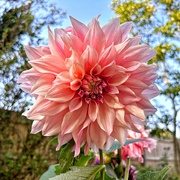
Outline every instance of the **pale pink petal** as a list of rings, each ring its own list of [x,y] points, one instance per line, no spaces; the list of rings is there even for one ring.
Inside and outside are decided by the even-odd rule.
[[[109,107],[107,107],[109,106],[105,104],[101,104],[99,108],[99,112],[97,116],[97,122],[102,130],[104,130],[109,136],[112,133],[113,129],[113,127],[115,119],[115,113],[114,109],[113,109]]]
[[[94,121],[97,119],[98,111],[98,106],[96,102],[95,101],[91,101],[89,105],[88,111],[88,115],[91,120]]]
[[[35,94],[45,95],[49,89],[50,89],[55,78],[56,77],[52,74],[47,74],[49,75],[44,75],[39,78],[34,85],[31,90],[32,93]]]
[[[61,146],[65,144],[71,140],[72,138],[72,134],[71,133],[63,135],[62,136],[59,132],[58,137],[58,144],[56,148],[57,151],[60,150]]]
[[[108,83],[115,86],[118,86],[126,81],[129,77],[129,75],[127,73],[119,71],[120,72],[117,72],[108,79]]]
[[[116,18],[112,20],[108,23],[102,27],[102,29],[106,37],[106,47],[107,47],[113,44],[116,36],[116,34],[120,24],[120,18]],[[119,36],[122,36],[120,35],[122,34],[118,33]]]
[[[118,97],[116,95],[104,94],[104,101],[110,108],[115,109],[123,108],[125,106],[123,105],[119,102],[119,101]]]
[[[89,133],[92,143],[96,144],[97,147],[101,149],[104,149],[104,145],[105,145],[107,141],[107,137],[108,137],[106,132],[103,131],[96,122],[92,123],[91,122],[90,129],[90,133]],[[98,138],[97,135],[97,131],[98,133]]]
[[[146,118],[143,110],[136,105],[134,104],[135,105],[131,104],[133,105],[126,105],[125,108],[128,112],[141,119],[141,120],[145,120],[145,118]]]
[[[81,40],[83,42],[86,35],[88,31],[88,27],[82,23],[72,17],[70,17],[71,22],[74,29],[77,35]]]
[[[74,131],[78,126],[82,124],[87,116],[87,108],[88,108],[86,103],[83,102],[83,103],[82,107],[72,112],[69,112],[64,116],[61,128],[62,130],[62,134],[66,134]]]
[[[57,84],[53,85],[49,91],[47,93],[46,98],[52,101],[59,102],[66,102],[72,99],[75,93],[75,92],[70,89],[68,85],[62,84]]]
[[[25,50],[27,57],[31,60],[38,59],[45,55],[49,55],[52,53],[50,52],[48,47],[40,47],[42,46],[38,47],[35,48],[30,46],[25,46]]]
[[[113,45],[109,47],[102,52],[99,57],[99,62],[98,62],[101,66],[102,67],[107,65],[114,61],[115,61],[116,57],[116,50]]]
[[[113,131],[111,135],[120,142],[121,145],[123,146],[125,143],[127,135],[127,130],[125,128],[114,126],[114,127]]]
[[[84,68],[86,73],[89,73],[92,68],[94,67],[98,60],[98,55],[95,49],[89,46],[87,46],[87,47],[81,56],[80,62],[83,64],[84,64]]]
[[[81,108],[82,104],[82,100],[81,97],[77,97],[77,98],[72,99],[69,105],[69,108],[70,112],[74,111],[80,108]]]
[[[39,59],[33,60],[32,59],[29,63],[33,66],[33,68],[39,72],[44,73],[48,73],[57,74],[61,72],[61,71],[66,69],[64,62],[62,59],[55,56],[49,55],[47,55]]]
[[[104,48],[105,46],[105,36],[100,26],[99,27],[99,22],[98,24],[97,20],[95,20],[92,27],[90,27],[92,28],[88,30],[90,31],[88,31],[84,40],[85,46],[89,45],[90,46],[94,48],[98,53],[99,55],[100,53]]]

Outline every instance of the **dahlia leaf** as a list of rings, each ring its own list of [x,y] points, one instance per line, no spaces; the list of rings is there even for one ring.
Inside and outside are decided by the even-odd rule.
[[[110,149],[103,151],[107,153],[107,152],[111,152],[117,149],[119,149],[123,146],[117,141],[115,141],[110,148]],[[124,146],[132,143],[143,141],[143,139],[130,139],[126,140],[125,144],[124,145]]]
[[[40,178],[40,180],[50,180],[48,179],[56,176],[55,171],[55,166],[57,166],[57,164],[52,164],[54,165],[49,166],[48,170],[44,173],[42,175]]]
[[[106,174],[111,178],[115,178],[113,179],[118,180],[118,178],[113,168],[108,164],[106,166]]]
[[[75,164],[75,166],[86,166],[88,163],[91,158],[92,160],[92,156],[90,155],[86,155],[86,156],[83,154],[82,153]]]
[[[63,173],[67,172],[72,165],[74,160],[74,151],[73,153],[72,149],[74,145],[74,141],[70,141],[70,142],[66,144],[66,145],[61,148],[59,156],[59,165],[60,169],[59,174],[62,173]]]
[[[59,175],[52,178],[49,178],[49,180],[77,180],[77,179],[80,180],[93,180],[97,174],[99,172],[104,169],[105,171],[105,166],[103,165],[95,165],[97,166],[83,167],[79,167],[75,166],[71,167],[71,170],[65,173]]]
[[[159,171],[154,172],[148,171],[150,172],[146,172],[141,175],[137,176],[137,180],[145,180],[143,179],[149,180],[153,180],[151,179],[156,180],[163,180],[168,171],[171,169],[171,166],[168,166]]]

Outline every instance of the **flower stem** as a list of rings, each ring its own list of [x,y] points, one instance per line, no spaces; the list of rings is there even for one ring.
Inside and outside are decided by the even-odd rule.
[[[120,175],[119,179],[121,180],[122,179],[123,171],[123,167],[122,156],[122,152],[121,148],[119,149],[118,150],[118,157],[120,162],[118,167],[118,171]]]
[[[103,165],[104,165],[103,154],[103,152],[100,148],[99,150],[100,160],[100,164]],[[104,180],[104,175],[105,177],[104,173],[104,169],[100,171],[100,176],[101,180]]]
[[[124,180],[128,180],[129,176],[130,162],[130,158],[128,157],[126,161],[126,166],[125,173]]]

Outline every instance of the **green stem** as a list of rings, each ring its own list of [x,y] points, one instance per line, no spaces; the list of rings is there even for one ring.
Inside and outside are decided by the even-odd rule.
[[[103,154],[103,152],[100,148],[99,150],[100,160],[100,164],[103,165],[104,165]],[[104,175],[104,170],[103,168],[100,172],[100,176],[101,180],[104,180],[105,174]]]
[[[118,156],[120,163],[118,167],[119,167],[118,170],[118,171],[120,174],[119,180],[120,179],[121,180],[122,179],[123,171],[123,167],[122,156],[122,152],[121,148],[119,149],[118,150]]]
[[[126,162],[126,166],[125,173],[124,180],[128,180],[129,176],[130,162],[130,158],[127,158]]]

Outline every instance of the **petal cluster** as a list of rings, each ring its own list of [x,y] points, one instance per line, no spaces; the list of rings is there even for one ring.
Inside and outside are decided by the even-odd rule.
[[[21,73],[18,81],[22,89],[35,97],[35,103],[24,115],[33,120],[32,133],[37,133],[41,131],[44,136],[49,136],[58,135],[58,149],[64,144],[73,139],[75,143],[75,155],[78,155],[82,146],[85,145],[85,154],[91,148],[96,148],[105,149],[109,148],[113,141],[116,139],[123,145],[127,135],[127,129],[138,131],[135,124],[145,125],[146,116],[153,113],[157,110],[150,104],[150,99],[156,96],[159,92],[153,81],[157,78],[156,70],[158,68],[154,65],[148,65],[147,62],[155,55],[155,51],[151,49],[148,45],[140,44],[141,38],[140,36],[129,38],[128,34],[132,26],[131,21],[120,25],[119,18],[114,19],[102,27],[99,26],[98,18],[94,18],[87,26],[71,17],[72,27],[55,29],[54,33],[48,28],[48,46],[33,47],[27,46],[25,48],[30,64],[32,68]]]
[[[157,142],[157,140],[150,138],[149,137],[150,130],[143,130],[145,129],[141,126],[136,127],[139,129],[140,133],[137,133],[130,130],[128,130],[128,134],[127,138],[130,139],[141,139],[143,140],[139,142],[135,142],[122,147],[122,156],[123,160],[126,160],[127,158],[128,157],[136,159],[141,163],[143,163],[144,159],[143,160],[143,155],[146,149],[147,150],[148,150],[150,153],[152,149],[156,148]]]

